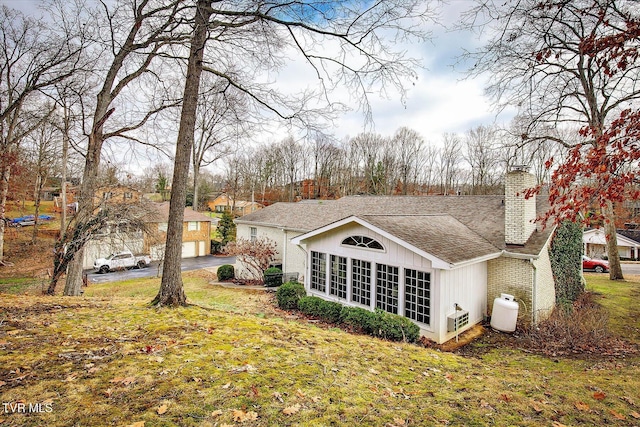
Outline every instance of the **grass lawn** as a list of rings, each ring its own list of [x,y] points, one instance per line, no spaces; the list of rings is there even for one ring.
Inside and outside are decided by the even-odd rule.
[[[481,350],[474,356],[446,353],[407,344],[386,342],[305,321],[275,308],[270,294],[210,286],[206,272],[185,273],[186,293],[194,305],[179,309],[152,308],[147,305],[159,287],[157,278],[90,286],[82,299],[0,294],[0,402],[14,405],[0,411],[0,426],[225,426],[341,426],[345,425],[408,426],[434,425],[485,426],[640,425],[640,357],[594,358],[547,358],[510,346],[493,346],[483,339],[473,345]],[[601,294],[602,304],[612,311],[611,327],[638,343],[639,318],[633,309],[640,282],[611,283],[599,276],[588,276],[589,287]],[[19,402],[41,412],[21,413],[11,411]],[[630,323],[636,329],[627,329],[623,324]]]

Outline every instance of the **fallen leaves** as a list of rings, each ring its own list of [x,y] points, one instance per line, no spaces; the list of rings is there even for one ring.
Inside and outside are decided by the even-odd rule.
[[[245,412],[241,410],[234,409],[233,411],[232,409],[232,415],[233,421],[237,422],[242,423],[249,421],[253,421],[257,419],[258,418],[258,414],[257,413],[253,411]]]
[[[601,401],[605,399],[606,398],[606,394],[603,392],[599,391],[593,393],[593,398],[599,401]]]
[[[300,411],[301,405],[297,404],[294,405],[286,408],[281,411],[286,415],[292,415]]]
[[[586,412],[590,411],[590,406],[587,404],[582,402],[578,402],[574,405],[578,410],[582,411],[586,411]]]
[[[162,404],[164,405],[159,406],[156,411],[158,415],[162,415],[166,413],[168,409],[168,405],[166,404]]]
[[[137,377],[131,376],[128,377],[115,377],[114,379],[110,380],[110,383],[119,384],[123,384],[121,385],[127,386],[135,382]]]

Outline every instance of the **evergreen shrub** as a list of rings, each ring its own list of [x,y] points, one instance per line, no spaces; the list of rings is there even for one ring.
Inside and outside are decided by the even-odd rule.
[[[218,280],[229,280],[234,278],[235,276],[234,266],[232,265],[226,264],[220,266],[217,271]]]
[[[278,288],[276,293],[276,297],[278,305],[281,309],[287,310],[298,309],[298,304],[301,299],[305,297],[306,293],[305,289],[303,284],[296,282],[287,282]]]

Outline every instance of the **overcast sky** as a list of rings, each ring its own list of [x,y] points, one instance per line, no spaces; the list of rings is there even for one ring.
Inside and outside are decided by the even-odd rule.
[[[419,45],[406,46],[408,50],[421,59],[425,68],[417,70],[419,76],[414,86],[408,81],[410,88],[404,104],[397,93],[391,92],[387,99],[372,94],[370,101],[373,109],[374,131],[386,136],[392,135],[398,127],[405,126],[417,130],[430,142],[435,145],[440,145],[443,133],[449,132],[462,134],[473,127],[480,125],[489,125],[495,122],[504,123],[513,116],[507,111],[496,118],[496,112],[491,108],[490,101],[483,94],[484,80],[479,78],[473,79],[466,78],[463,67],[454,67],[457,57],[466,49],[473,49],[479,42],[476,36],[470,33],[451,30],[452,24],[457,21],[461,12],[470,6],[470,0],[451,0],[446,4],[440,6],[439,26],[433,25],[430,29],[434,35],[431,40]],[[365,130],[362,112],[354,111],[346,114],[335,122],[335,127],[327,130],[340,140],[346,136],[353,136]],[[37,13],[35,6],[38,0],[0,0],[0,3],[23,11]],[[295,75],[296,69],[281,71],[281,76]],[[284,137],[277,134],[269,136],[266,140],[276,141]]]

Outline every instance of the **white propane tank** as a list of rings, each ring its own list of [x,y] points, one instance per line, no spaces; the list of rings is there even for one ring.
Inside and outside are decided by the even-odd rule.
[[[515,332],[519,306],[512,295],[502,293],[499,298],[495,298],[494,300],[490,324],[493,329],[504,332]]]

